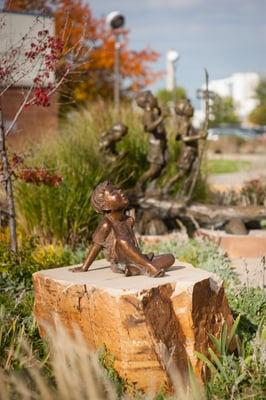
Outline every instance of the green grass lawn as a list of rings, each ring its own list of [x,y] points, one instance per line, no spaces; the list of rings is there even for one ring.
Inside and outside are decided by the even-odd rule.
[[[242,160],[235,160],[213,159],[209,159],[205,165],[203,165],[204,171],[206,171],[208,175],[209,174],[218,174],[231,173],[238,172],[243,170],[247,170],[251,165],[252,164],[248,161]]]

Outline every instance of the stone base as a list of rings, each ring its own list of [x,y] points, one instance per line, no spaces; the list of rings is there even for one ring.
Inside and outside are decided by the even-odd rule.
[[[188,359],[199,377],[201,372],[201,364],[194,355],[195,350],[206,353],[209,345],[208,333],[218,334],[224,321],[231,327],[232,319],[222,284],[215,275],[177,261],[164,277],[152,278],[145,276],[124,277],[111,271],[106,260],[100,260],[95,262],[87,273],[71,273],[67,267],[40,271],[33,275],[35,298],[34,313],[40,328],[41,335],[45,335],[45,326],[55,327],[58,318],[71,334],[73,326],[78,326],[92,351],[105,347],[115,358],[115,368],[121,377],[131,382],[135,382],[138,388],[146,391],[150,388],[172,390],[169,375],[169,368],[177,368],[181,374],[186,374]]]
[[[213,241],[219,245],[226,253],[231,259],[246,258],[250,258],[261,257],[266,255],[266,230],[251,230],[248,235],[244,235],[228,234],[225,231],[202,229],[196,232],[199,236],[207,238]]]

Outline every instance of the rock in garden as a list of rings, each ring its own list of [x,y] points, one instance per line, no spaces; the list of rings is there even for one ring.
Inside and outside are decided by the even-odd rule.
[[[231,327],[232,317],[225,296],[222,282],[213,274],[177,261],[164,277],[154,278],[141,275],[129,277],[111,271],[106,260],[95,261],[87,273],[73,273],[66,267],[40,271],[33,275],[35,298],[34,312],[39,326],[41,335],[45,336],[47,327],[54,327],[59,319],[71,334],[72,329],[78,327],[89,347],[94,351],[104,348],[115,358],[114,366],[119,375],[129,383],[136,383],[137,388],[147,391],[151,388],[156,391],[162,389],[171,390],[171,371],[175,375],[177,370],[182,374],[187,374],[187,363],[189,359],[196,373],[200,377],[202,365],[194,354],[195,350],[206,354],[209,343],[208,333],[218,335],[224,321]]]
[[[245,225],[241,219],[237,218],[232,218],[225,226],[225,232],[229,234],[242,235],[247,235],[248,233],[248,231]]]

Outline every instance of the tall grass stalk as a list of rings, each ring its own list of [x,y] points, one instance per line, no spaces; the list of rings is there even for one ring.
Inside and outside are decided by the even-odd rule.
[[[1,392],[4,397],[0,396],[1,399],[6,400],[17,398],[21,399],[58,400],[62,399],[67,400],[113,400],[117,399],[115,388],[107,378],[105,371],[100,365],[96,354],[91,354],[79,334],[72,338],[66,334],[65,330],[61,328],[53,333],[53,338],[50,342],[51,348],[50,364],[51,372],[51,377],[45,376],[42,364],[32,358],[30,348],[26,342],[22,340],[20,345],[23,349],[24,355],[28,355],[28,362],[22,374],[17,374],[11,371],[5,372],[1,371],[0,378],[0,382]]]

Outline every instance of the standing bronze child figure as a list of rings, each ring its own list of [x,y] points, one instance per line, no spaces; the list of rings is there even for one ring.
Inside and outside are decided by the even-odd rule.
[[[195,175],[197,171],[199,159],[199,140],[206,139],[207,134],[204,132],[196,133],[192,125],[191,121],[194,111],[189,99],[178,100],[176,104],[175,111],[177,115],[177,131],[176,140],[182,142],[181,154],[179,159],[177,161],[178,173],[171,178],[164,187],[163,192],[165,194],[169,194],[173,188],[174,185],[180,180],[184,178],[183,185],[180,192],[182,196],[187,196]]]
[[[140,252],[133,229],[134,223],[134,219],[126,214],[126,210],[128,206],[128,200],[122,191],[106,181],[98,185],[92,194],[91,203],[96,212],[103,214],[103,217],[93,235],[92,244],[89,250],[88,255],[83,266],[71,269],[75,272],[87,271],[101,250],[103,250],[106,258],[110,263],[113,272],[123,273],[127,276],[138,275],[145,273],[153,277],[163,276],[166,270],[173,265],[175,260],[173,254],[167,254],[155,256],[153,254],[145,255]]]
[[[142,91],[136,97],[136,101],[139,107],[141,107],[144,111],[143,124],[144,122],[144,131],[149,134],[149,149],[147,158],[150,164],[149,169],[141,176],[137,185],[137,189],[142,193],[145,189],[147,184],[152,181],[154,186],[156,181],[166,164],[167,158],[167,143],[166,132],[164,124],[164,119],[168,117],[168,113],[162,111],[158,105],[157,100],[150,91]]]

